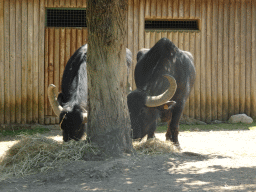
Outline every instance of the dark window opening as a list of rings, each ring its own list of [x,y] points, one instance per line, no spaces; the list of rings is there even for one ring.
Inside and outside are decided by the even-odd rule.
[[[145,20],[145,29],[152,29],[175,30],[199,30],[198,20],[173,20],[169,21],[163,20]]]
[[[87,27],[86,20],[86,10],[84,9],[46,9],[46,16],[47,14],[46,22],[46,26],[49,27]]]

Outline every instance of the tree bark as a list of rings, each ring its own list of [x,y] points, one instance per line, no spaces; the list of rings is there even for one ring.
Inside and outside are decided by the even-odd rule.
[[[89,35],[88,38],[88,55],[87,59],[88,85],[89,98],[88,103],[89,111],[87,135],[92,142],[97,142],[100,146],[104,146],[104,150],[108,153],[119,154],[124,151],[132,151],[131,129],[129,113],[127,105],[127,98],[126,89],[127,81],[126,48],[125,44],[126,40],[126,24],[127,0],[87,0],[87,23]]]

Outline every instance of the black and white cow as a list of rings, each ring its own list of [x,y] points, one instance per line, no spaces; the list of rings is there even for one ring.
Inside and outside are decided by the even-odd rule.
[[[173,141],[175,145],[179,147],[178,137],[179,123],[185,104],[195,80],[195,68],[193,62],[193,57],[190,52],[183,51],[178,48],[167,38],[162,38],[150,49],[143,49],[138,52],[137,57],[137,63],[135,69],[135,81],[137,88],[136,90],[131,92],[127,97],[128,106],[130,114],[131,124],[133,131],[133,139],[144,137],[146,135],[150,138],[154,137],[154,133],[157,126],[157,120],[159,117],[164,121],[168,121],[168,127],[165,139]]]
[[[58,94],[58,91],[55,85],[51,84],[48,88],[48,94],[49,100],[54,112],[59,118],[59,123],[61,128],[63,132],[63,140],[68,141],[72,139],[77,140],[81,139],[84,134],[87,120],[87,101],[88,97],[87,74],[86,63],[87,51],[88,47],[86,43],[78,49],[71,57],[68,62],[63,73],[61,88],[62,92]],[[131,65],[132,61],[132,56],[130,50],[126,48],[126,58],[128,70]]]

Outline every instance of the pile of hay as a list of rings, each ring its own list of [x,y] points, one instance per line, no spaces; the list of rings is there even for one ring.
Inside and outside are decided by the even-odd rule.
[[[52,139],[49,139],[44,136],[37,134],[39,135],[21,135],[20,141],[10,148],[6,153],[2,159],[0,159],[0,175],[8,175],[17,176],[29,174],[37,172],[42,172],[47,170],[52,169],[63,163],[67,163],[73,161],[82,160],[85,155],[96,155],[100,153],[97,147],[87,143],[83,140],[78,142],[72,141],[65,143],[59,142]]]
[[[167,154],[175,152],[179,152],[178,151],[171,141],[162,141],[156,138],[154,138],[147,140],[143,139],[141,142],[137,141],[134,141],[133,144],[134,149],[141,154],[147,154],[145,155],[154,154]]]
[[[43,172],[48,170],[57,168],[61,165],[74,161],[80,160],[84,160],[101,154],[100,150],[95,145],[87,143],[83,140],[79,141],[73,141],[65,142],[53,140],[39,134],[35,135],[20,135],[20,141],[11,147],[6,153],[0,161],[0,181],[11,176],[20,176],[39,172]],[[162,141],[158,139],[154,138],[154,139],[145,140],[145,139],[140,142],[136,141],[133,142],[133,146],[136,151],[140,154],[166,154],[174,152],[178,152],[175,147],[171,142],[166,141]]]

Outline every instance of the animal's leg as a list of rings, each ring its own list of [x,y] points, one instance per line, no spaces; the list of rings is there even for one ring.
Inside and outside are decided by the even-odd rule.
[[[157,121],[154,121],[150,127],[148,132],[148,136],[147,139],[154,138],[155,138],[155,133],[154,135],[157,125]]]
[[[179,123],[181,116],[183,108],[182,106],[180,107],[175,107],[173,110],[172,114],[172,118],[168,123],[168,127],[166,135],[166,140],[170,140],[171,141],[179,148],[180,148],[178,139],[179,129]]]

